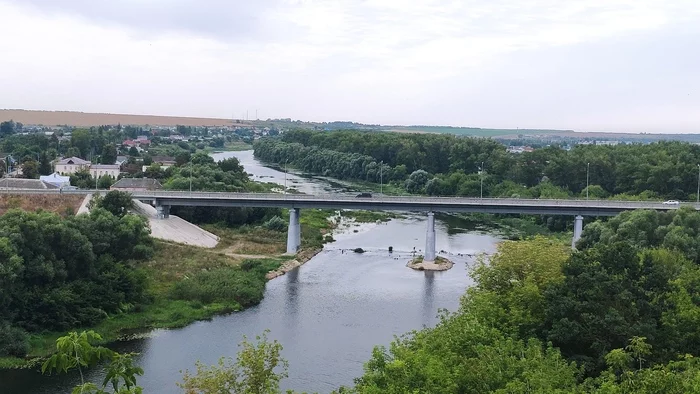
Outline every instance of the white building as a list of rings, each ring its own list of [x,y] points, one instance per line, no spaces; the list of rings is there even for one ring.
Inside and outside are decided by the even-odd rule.
[[[116,164],[109,165],[107,164],[95,164],[90,166],[89,170],[91,175],[93,178],[98,177],[98,178],[107,175],[114,179],[117,179],[120,173],[120,166]]]
[[[69,175],[82,170],[87,170],[91,167],[91,162],[75,157],[71,157],[60,160],[56,163],[55,168],[55,172],[64,175]]]
[[[54,185],[60,188],[67,186],[70,186],[70,176],[61,176],[58,172],[54,172],[53,174],[45,176],[40,176],[41,181],[49,184]]]

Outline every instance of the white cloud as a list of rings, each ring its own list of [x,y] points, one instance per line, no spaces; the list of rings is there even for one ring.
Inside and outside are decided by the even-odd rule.
[[[7,94],[0,95],[0,107],[209,116],[240,116],[245,110],[259,108],[262,117],[287,117],[321,120],[346,119],[376,123],[420,123],[496,127],[553,127],[583,129],[657,130],[661,127],[700,132],[700,115],[690,109],[700,103],[700,82],[688,65],[700,67],[700,57],[672,47],[675,41],[700,36],[700,2],[693,0],[664,1],[660,0],[590,0],[586,1],[446,0],[319,0],[205,1],[183,0],[179,2],[148,1],[26,0],[10,2],[0,0],[0,53],[12,55],[0,64],[0,85]],[[618,65],[615,76],[599,65],[611,59],[628,67],[642,67],[644,72],[628,73]],[[633,95],[621,95],[614,92],[624,80],[641,89]],[[648,109],[643,116],[630,116],[629,105]],[[582,62],[596,65],[591,73],[584,67],[572,73]],[[684,72],[672,74],[667,70],[680,65]],[[675,97],[660,101],[661,91]],[[677,85],[678,78],[686,78],[685,84]]]

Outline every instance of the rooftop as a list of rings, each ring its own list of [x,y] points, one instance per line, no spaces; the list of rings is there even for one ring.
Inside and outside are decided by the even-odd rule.
[[[82,165],[88,165],[92,163],[90,162],[77,157],[71,157],[69,158],[65,158],[57,162],[59,163],[56,164],[63,165],[67,164]]]
[[[2,178],[0,181],[0,189],[58,189],[58,187],[54,185],[36,179],[10,178]]]

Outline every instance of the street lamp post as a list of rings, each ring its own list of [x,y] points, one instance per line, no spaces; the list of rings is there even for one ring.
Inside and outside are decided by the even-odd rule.
[[[589,197],[589,177],[590,163],[587,163],[587,167],[586,184],[586,198],[588,201]]]
[[[287,168],[288,158],[285,162],[284,171],[285,175],[284,184],[284,195],[288,194],[287,193]]]
[[[380,195],[383,195],[383,160],[380,164]]]
[[[483,198],[483,178],[484,166],[484,162],[482,161],[480,170],[480,198],[484,199]]]
[[[698,170],[699,168],[698,177],[698,183],[697,196],[696,203],[700,203],[700,164],[698,164]]]

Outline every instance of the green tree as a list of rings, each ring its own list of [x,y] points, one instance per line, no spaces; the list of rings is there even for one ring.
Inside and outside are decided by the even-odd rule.
[[[69,148],[68,149],[66,152],[66,157],[82,157],[82,154],[79,148],[74,146]]]
[[[115,164],[117,157],[117,150],[114,144],[106,144],[102,149],[100,160],[101,164]]]
[[[103,197],[99,199],[97,206],[106,210],[116,216],[121,217],[127,214],[129,210],[134,208],[133,198],[130,193],[116,190],[112,190]]]
[[[140,155],[138,150],[136,147],[132,146],[129,150],[128,152],[129,156],[134,157],[139,157]]]
[[[45,152],[40,155],[40,160],[39,164],[38,171],[40,175],[50,175],[53,171],[52,165],[46,152]]]
[[[98,188],[101,189],[109,189],[112,185],[114,183],[114,179],[110,176],[108,175],[104,175],[98,178]]]
[[[196,365],[197,371],[194,375],[185,370],[182,378],[183,382],[177,384],[188,394],[214,394],[235,393],[276,394],[280,392],[279,385],[280,381],[287,376],[288,363],[281,356],[282,345],[275,340],[270,342],[267,337],[268,329],[260,336],[256,336],[256,343],[250,343],[245,336],[243,342],[239,344],[240,350],[235,361],[229,358],[221,358],[217,365],[207,366],[198,361]]]
[[[39,178],[39,164],[34,160],[28,160],[23,163],[21,167],[23,176],[25,178],[31,179],[35,179]]]
[[[79,152],[82,156],[77,156],[85,159],[89,151],[90,153],[91,142],[91,138],[90,131],[85,129],[77,129],[72,131],[71,138],[71,145],[79,150]]]
[[[7,121],[4,121],[0,123],[0,136],[3,137],[8,136],[14,134],[15,130],[15,122],[11,120]]]

